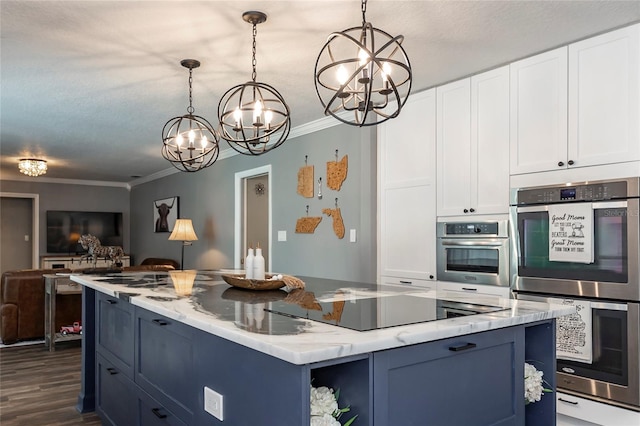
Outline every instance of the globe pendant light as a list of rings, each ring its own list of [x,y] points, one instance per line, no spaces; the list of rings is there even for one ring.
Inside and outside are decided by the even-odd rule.
[[[193,59],[185,59],[180,62],[182,66],[189,69],[189,105],[186,115],[172,118],[164,125],[162,132],[163,145],[162,152],[163,157],[172,163],[178,170],[188,172],[196,172],[211,165],[217,160],[219,153],[219,135],[208,121],[200,116],[194,115],[194,109],[192,105],[192,70],[200,66],[200,62]]]
[[[273,87],[267,84],[256,81],[256,45],[257,25],[266,21],[267,17],[263,12],[249,11],[242,15],[244,21],[252,24],[253,30],[252,59],[252,77],[251,81],[232,87],[221,98],[218,107],[219,128],[221,135],[235,151],[245,155],[260,155],[278,147],[285,141],[289,134],[291,124],[289,108],[281,94]]]
[[[410,63],[402,44],[405,38],[401,35],[394,37],[366,22],[366,8],[367,0],[361,0],[362,26],[350,28],[343,31],[330,34],[317,59],[315,67],[315,85],[317,94],[325,110],[325,115],[330,115],[342,122],[350,125],[361,126],[377,125],[387,120],[398,116],[409,95],[411,89],[412,73]]]

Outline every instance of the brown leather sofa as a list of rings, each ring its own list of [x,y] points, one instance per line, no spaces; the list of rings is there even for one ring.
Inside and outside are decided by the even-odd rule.
[[[45,299],[45,291],[44,274],[51,274],[71,272],[67,269],[30,269],[3,272],[0,284],[0,338],[4,344],[11,344],[25,340],[39,339],[44,337]],[[60,296],[56,301],[56,328],[81,320],[81,294]]]
[[[141,265],[158,265],[172,267],[169,269],[179,269],[180,265],[180,263],[172,259],[160,258],[145,258],[141,263]]]

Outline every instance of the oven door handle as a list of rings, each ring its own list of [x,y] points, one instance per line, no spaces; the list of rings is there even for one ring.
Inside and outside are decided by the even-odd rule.
[[[612,208],[628,208],[628,203],[625,199],[620,201],[600,201],[592,202],[592,208],[595,210],[599,209]],[[519,213],[538,212],[549,211],[549,205],[537,205],[535,206],[520,206],[516,207],[516,212]],[[557,203],[560,204],[573,204],[570,202],[568,203]]]
[[[456,246],[468,248],[469,247],[500,247],[504,245],[508,240],[500,241],[466,241],[450,239],[441,239],[440,244],[444,246]]]

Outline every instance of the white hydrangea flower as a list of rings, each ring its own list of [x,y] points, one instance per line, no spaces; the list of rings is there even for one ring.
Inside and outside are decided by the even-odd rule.
[[[338,421],[331,415],[326,413],[320,416],[311,415],[310,426],[341,426],[339,421]]]
[[[532,364],[525,363],[524,367],[524,381],[525,387],[524,391],[525,401],[529,403],[540,401],[543,391],[543,372],[537,370]]]
[[[334,412],[338,410],[338,404],[333,393],[333,390],[327,387],[323,386],[317,388],[311,387],[311,416],[321,416],[325,414],[332,416]]]

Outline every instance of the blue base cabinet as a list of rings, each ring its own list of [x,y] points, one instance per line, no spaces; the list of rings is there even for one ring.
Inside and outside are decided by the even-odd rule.
[[[524,361],[535,360],[543,369],[550,386],[555,388],[555,320],[549,320],[305,365],[295,365],[194,328],[130,304],[124,299],[113,298],[85,288],[85,302],[95,300],[95,342],[93,348],[84,347],[82,390],[78,405],[90,412],[94,407],[106,425],[121,426],[171,425],[176,426],[220,425],[231,426],[257,425],[300,426],[308,425],[310,416],[310,387],[326,386],[340,391],[339,408],[350,406],[341,423],[358,414],[353,426],[470,425],[516,425],[520,426],[555,425],[555,395],[544,396],[541,402],[524,406]],[[224,396],[222,422],[204,410],[204,392],[205,386]],[[86,339],[82,344],[90,344],[94,340]]]

